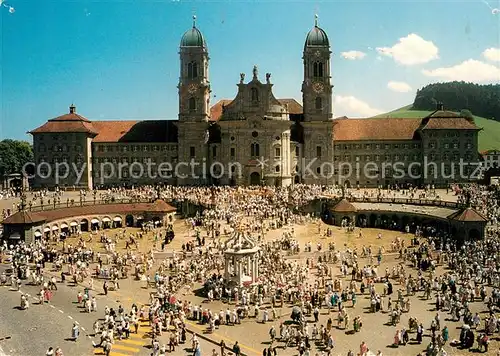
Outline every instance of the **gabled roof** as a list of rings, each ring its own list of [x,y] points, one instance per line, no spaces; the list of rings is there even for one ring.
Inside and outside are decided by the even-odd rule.
[[[417,129],[420,125],[421,120],[412,118],[375,118],[359,119],[339,118],[333,120],[333,136],[335,141],[348,141],[379,140],[412,140]]]
[[[228,105],[233,101],[229,99],[221,99],[215,104],[210,108],[210,121],[218,121],[222,115],[223,107]],[[284,99],[277,99],[281,105],[286,106],[289,114],[302,114],[303,110],[302,105],[292,98],[286,98]]]
[[[355,212],[357,211],[356,207],[344,198],[337,203],[335,205],[331,210],[334,212],[340,213]]]
[[[487,218],[474,209],[470,207],[463,209],[456,212],[448,216],[448,219],[456,221],[467,222],[487,222],[488,220]]]

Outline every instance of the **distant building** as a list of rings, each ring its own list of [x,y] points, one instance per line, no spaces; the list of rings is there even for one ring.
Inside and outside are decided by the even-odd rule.
[[[485,171],[491,168],[499,168],[500,166],[500,150],[489,150],[481,153],[483,159],[482,163],[482,167]]]
[[[478,160],[478,128],[472,120],[444,110],[442,104],[428,117],[413,119],[391,118],[354,119],[333,117],[333,89],[330,63],[332,54],[327,33],[316,24],[306,36],[303,53],[302,105],[293,99],[279,99],[274,96],[270,72],[263,82],[255,66],[250,80],[245,80],[245,74],[241,72],[236,95],[232,100],[224,99],[210,106],[211,85],[209,78],[209,53],[205,38],[195,24],[182,37],[180,45],[179,111],[178,120],[128,121],[91,121],[78,114],[72,104],[69,113],[51,120],[33,131],[35,160],[39,167],[34,187],[74,186],[83,187],[162,183],[183,185],[202,184],[254,185],[259,184],[286,186],[296,183],[319,184],[340,184],[371,187],[399,184],[432,184],[439,186],[452,182],[473,180]],[[69,175],[64,179],[66,167],[59,167],[59,179],[53,173],[57,163],[72,163]],[[193,168],[186,163],[193,161],[200,163]],[[471,164],[464,167],[458,165],[461,160]],[[147,168],[154,166],[152,174]]]

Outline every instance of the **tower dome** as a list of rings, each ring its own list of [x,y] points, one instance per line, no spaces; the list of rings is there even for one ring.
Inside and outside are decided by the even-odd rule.
[[[305,49],[309,47],[329,47],[329,40],[327,35],[325,31],[318,26],[318,17],[316,14],[315,22],[315,26],[311,29],[307,35],[304,48]]]
[[[184,33],[181,40],[180,45],[180,47],[206,47],[206,43],[202,33],[201,32],[196,26],[196,16],[193,16],[193,27]]]

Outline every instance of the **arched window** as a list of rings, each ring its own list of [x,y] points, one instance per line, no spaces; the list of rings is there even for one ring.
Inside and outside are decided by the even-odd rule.
[[[317,110],[321,110],[322,108],[322,101],[321,97],[316,97],[315,102],[315,109]]]
[[[251,156],[254,157],[259,157],[260,155],[260,148],[258,143],[252,143],[251,146]]]
[[[318,78],[322,78],[324,74],[323,62],[314,62],[313,65],[313,77]]]
[[[257,88],[251,88],[251,98],[252,102],[258,102],[259,100],[259,94]]]
[[[191,111],[195,111],[196,109],[196,99],[194,97],[190,97],[189,100],[189,110]]]
[[[198,69],[197,62],[193,61],[193,62],[188,63],[188,78],[190,79],[194,79],[198,77]]]

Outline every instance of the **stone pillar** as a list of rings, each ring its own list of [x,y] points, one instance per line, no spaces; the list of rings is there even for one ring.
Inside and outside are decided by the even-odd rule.
[[[240,282],[241,284],[240,273],[240,261],[238,257],[236,260],[235,258],[234,272],[235,270],[235,277],[239,284]]]
[[[229,262],[230,264],[228,256],[226,254],[225,258],[224,273],[224,277],[226,280],[226,282],[229,278]]]
[[[253,280],[255,281],[257,280],[259,276],[258,275],[258,259],[256,255],[254,255],[253,258]]]
[[[253,268],[251,261],[251,256],[246,256],[247,270],[247,274],[248,276],[252,276],[252,266]]]

